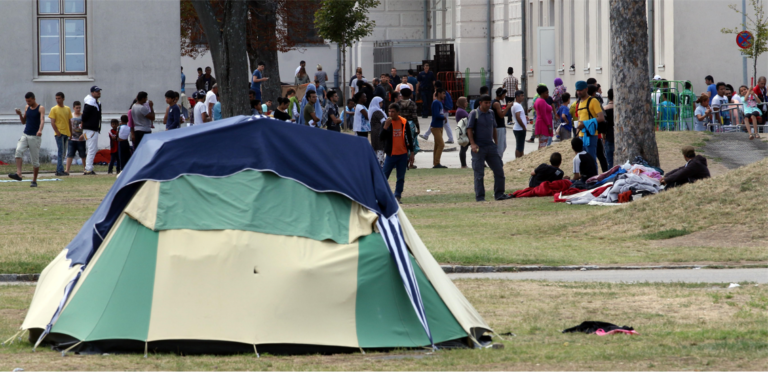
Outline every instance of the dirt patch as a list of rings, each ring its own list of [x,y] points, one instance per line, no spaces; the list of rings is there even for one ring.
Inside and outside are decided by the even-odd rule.
[[[723,226],[724,227],[714,227],[706,229],[683,236],[677,237],[670,239],[657,241],[659,246],[664,247],[724,247],[733,248],[737,247],[741,248],[764,247],[768,247],[768,239],[765,233],[760,231],[756,232],[744,228]]]

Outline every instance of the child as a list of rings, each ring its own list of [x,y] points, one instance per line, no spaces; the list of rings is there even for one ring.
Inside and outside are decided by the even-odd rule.
[[[661,121],[659,128],[663,130],[668,130],[675,131],[675,125],[674,121],[677,113],[677,110],[673,103],[668,101],[668,93],[663,93],[661,97],[661,102],[657,108],[658,114]]]
[[[172,90],[170,90],[165,93],[165,100],[168,105],[163,121],[166,126],[166,130],[170,130],[179,128],[181,123],[181,111],[177,103],[179,99],[180,95]]]
[[[344,114],[344,127],[348,130],[352,130],[354,120],[355,108],[355,103],[353,99],[348,99]]]
[[[754,88],[748,90],[746,86],[741,86],[739,90],[741,94],[741,101],[744,103],[743,108],[745,117],[744,122],[750,139],[759,138],[757,117],[762,115],[762,112],[758,108],[758,104],[762,103],[758,95],[754,94]],[[751,121],[754,128],[754,136],[752,133],[750,123]]]
[[[299,116],[299,108],[300,104],[296,96],[296,93],[294,89],[288,89],[286,96],[289,100],[289,104],[288,113],[292,118],[294,122]]]
[[[251,101],[252,115],[262,115],[262,105],[260,100],[253,100]]]
[[[270,115],[274,112],[270,109],[273,107],[273,104],[271,100],[269,100],[264,104],[262,104],[262,111],[263,115]]]
[[[571,138],[573,125],[572,121],[572,117],[570,113],[569,107],[570,101],[570,94],[566,92],[561,95],[562,104],[558,110],[557,114],[560,124],[557,131],[557,138],[562,141],[563,140],[567,140]]]
[[[537,87],[537,92],[539,96],[534,105],[537,118],[535,122],[535,134],[539,139],[539,149],[546,147],[553,136],[552,124],[553,122],[553,110],[552,105],[548,104],[547,99],[549,96],[548,87],[539,85],[541,86]]]
[[[116,119],[111,119],[111,128],[113,128],[109,131],[110,143],[110,162],[108,168],[108,174],[112,175],[113,166],[116,166],[118,175],[121,171],[121,166],[119,162],[118,147],[118,129],[119,121]]]
[[[571,141],[573,151],[576,154],[573,160],[573,169],[574,175],[572,180],[575,182],[578,181],[586,182],[590,178],[598,175],[597,168],[597,163],[594,157],[585,151],[582,139],[575,136]]]
[[[559,167],[560,167],[562,161],[562,157],[560,153],[556,152],[550,156],[550,165],[544,164],[539,165],[531,174],[531,177],[529,181],[529,187],[535,188],[544,182],[550,182],[564,179],[568,180],[569,179]]]
[[[131,150],[128,139],[130,138],[130,129],[128,125],[128,119],[129,119],[127,115],[122,115],[120,120],[120,124],[117,129],[117,134],[118,150],[117,154],[118,154],[119,165],[117,173],[119,175],[129,160],[131,156]]]
[[[83,137],[81,102],[76,100],[73,104],[74,111],[72,120],[70,118],[71,133],[72,135],[69,141],[65,173],[69,174],[73,158],[78,153],[84,166],[85,162],[86,156],[86,145],[85,141],[80,139]]]

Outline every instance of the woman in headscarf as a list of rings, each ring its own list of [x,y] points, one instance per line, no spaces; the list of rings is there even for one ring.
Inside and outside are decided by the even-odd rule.
[[[561,78],[557,78],[554,80],[555,88],[551,96],[554,104],[555,112],[562,104],[562,93],[566,93],[567,89],[564,85]]]
[[[302,100],[299,107],[300,111],[299,117],[297,119],[297,124],[304,125],[308,125],[304,120],[304,108],[308,102],[307,97],[310,92],[317,92],[316,88],[314,84],[309,84],[307,87],[304,98]],[[315,113],[318,117],[318,118],[322,118],[323,110],[319,100],[314,103]]]
[[[371,129],[370,133],[371,137],[371,144],[375,152],[381,168],[382,167],[386,158],[385,145],[378,137],[383,129],[384,122],[386,121],[387,117],[386,113],[382,110],[383,100],[381,97],[374,97],[371,101],[368,111]]]

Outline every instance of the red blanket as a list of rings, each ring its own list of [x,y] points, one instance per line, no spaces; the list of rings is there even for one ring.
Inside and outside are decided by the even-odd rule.
[[[534,188],[528,188],[514,192],[513,195],[515,198],[538,197],[554,196],[555,194],[569,189],[571,185],[571,181],[567,180],[558,180],[551,182],[544,182],[538,186]]]

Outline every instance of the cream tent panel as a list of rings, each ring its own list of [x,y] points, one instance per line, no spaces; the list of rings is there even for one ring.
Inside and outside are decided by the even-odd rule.
[[[159,198],[160,182],[152,181],[146,181],[144,184],[134,196],[124,211],[127,214],[135,220],[150,229],[155,230],[156,221],[157,219],[157,210]]]
[[[358,253],[358,244],[344,245],[298,237],[280,236],[252,232],[227,230],[221,231],[168,230],[160,231],[152,308],[148,340],[219,340],[255,344],[285,343],[358,347],[355,319]]]

